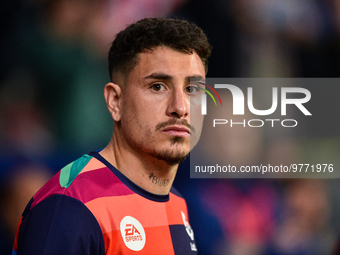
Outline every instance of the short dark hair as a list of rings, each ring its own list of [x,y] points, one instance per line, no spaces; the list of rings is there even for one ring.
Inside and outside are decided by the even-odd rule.
[[[155,48],[159,46],[164,46],[185,53],[192,54],[194,50],[199,56],[203,63],[206,73],[208,68],[208,59],[211,53],[212,46],[209,43],[207,38],[202,29],[192,23],[183,20],[164,18],[146,18],[130,25],[124,30],[118,33],[111,46],[108,57],[110,78],[114,81],[116,73],[120,73],[126,75],[130,73],[133,68],[138,64],[138,54]]]

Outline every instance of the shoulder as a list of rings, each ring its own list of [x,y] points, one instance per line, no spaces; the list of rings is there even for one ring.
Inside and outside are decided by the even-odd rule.
[[[179,198],[184,199],[184,198],[180,192],[173,186],[172,186],[170,190],[170,194],[174,195]]]
[[[49,197],[43,200],[33,208],[29,210],[28,208],[24,211],[18,234],[17,251],[21,254],[42,254],[45,252],[56,252],[53,254],[86,254],[90,251],[101,252],[96,254],[103,254],[104,250],[104,242],[100,226],[94,216],[86,207],[83,203],[78,200],[68,196],[57,194]],[[29,208],[33,200],[28,205]]]
[[[85,203],[89,200],[94,199],[93,195],[97,195],[98,193],[93,193],[93,190],[98,190],[98,187],[106,186],[108,181],[114,182],[115,176],[104,164],[94,157],[86,154],[72,162],[63,168],[44,185],[33,197],[32,208],[45,199],[53,195],[62,194],[79,200]]]
[[[97,198],[115,195],[118,192],[122,192],[122,187],[121,183],[114,173],[103,163],[95,157],[88,155],[83,156],[64,167],[43,186],[33,197],[27,206],[22,216],[16,238],[16,246],[20,255],[28,251],[29,254],[43,254],[44,252],[57,251],[55,254],[101,254],[105,247],[102,230],[94,213],[88,205],[89,202]],[[76,251],[74,247],[81,247],[82,250]]]

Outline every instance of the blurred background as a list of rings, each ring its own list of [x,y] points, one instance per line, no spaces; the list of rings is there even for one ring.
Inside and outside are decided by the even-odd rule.
[[[145,17],[173,17],[186,19],[194,22],[204,30],[214,48],[210,59],[208,77],[340,77],[340,0],[137,0],[13,0],[0,2],[0,192],[0,254],[10,254],[18,222],[26,204],[34,193],[58,170],[83,154],[106,146],[111,136],[112,122],[103,98],[103,89],[109,78],[107,63],[107,53],[115,34],[131,23]],[[187,199],[191,223],[200,254],[263,255],[336,254],[340,238],[340,181],[335,179],[191,179],[187,161],[181,165],[174,185]],[[253,133],[250,129],[235,130],[229,135],[228,146],[224,147],[226,157],[234,164],[250,164],[262,162],[296,161],[326,163],[339,162],[340,142],[338,87],[338,91],[323,89],[323,101],[311,101],[310,112],[317,111],[318,105],[326,103],[333,115],[324,117],[323,125],[311,125],[307,122],[302,124],[303,128],[289,134]],[[327,126],[327,118],[332,118],[333,122]],[[262,101],[268,100],[267,94],[263,94]]]

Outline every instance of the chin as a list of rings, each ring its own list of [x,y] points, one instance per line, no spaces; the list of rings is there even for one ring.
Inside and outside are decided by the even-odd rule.
[[[186,154],[175,155],[167,154],[169,155],[164,154],[159,157],[158,159],[162,160],[167,163],[167,164],[171,166],[176,165],[182,162],[187,158],[188,154],[189,153],[184,153]]]
[[[167,164],[171,166],[176,165],[184,161],[187,157],[189,153],[189,151],[185,150],[182,147],[181,150],[171,149],[164,150],[158,151],[155,150],[152,154],[152,156],[167,163]]]
[[[181,137],[172,137],[169,144],[169,139],[168,141],[164,141],[167,145],[159,146],[162,142],[158,143],[158,146],[155,146],[148,154],[153,157],[166,163],[171,166],[176,165],[180,163],[186,159],[190,151],[190,143],[188,143],[187,139],[185,139]]]

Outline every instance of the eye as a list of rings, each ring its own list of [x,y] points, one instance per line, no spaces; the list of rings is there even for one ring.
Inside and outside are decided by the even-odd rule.
[[[155,91],[161,91],[165,89],[165,86],[161,84],[157,83],[158,84],[153,84],[150,88]]]
[[[199,89],[195,86],[188,86],[186,87],[185,88],[185,92],[190,93],[188,94],[193,94],[197,93]]]

